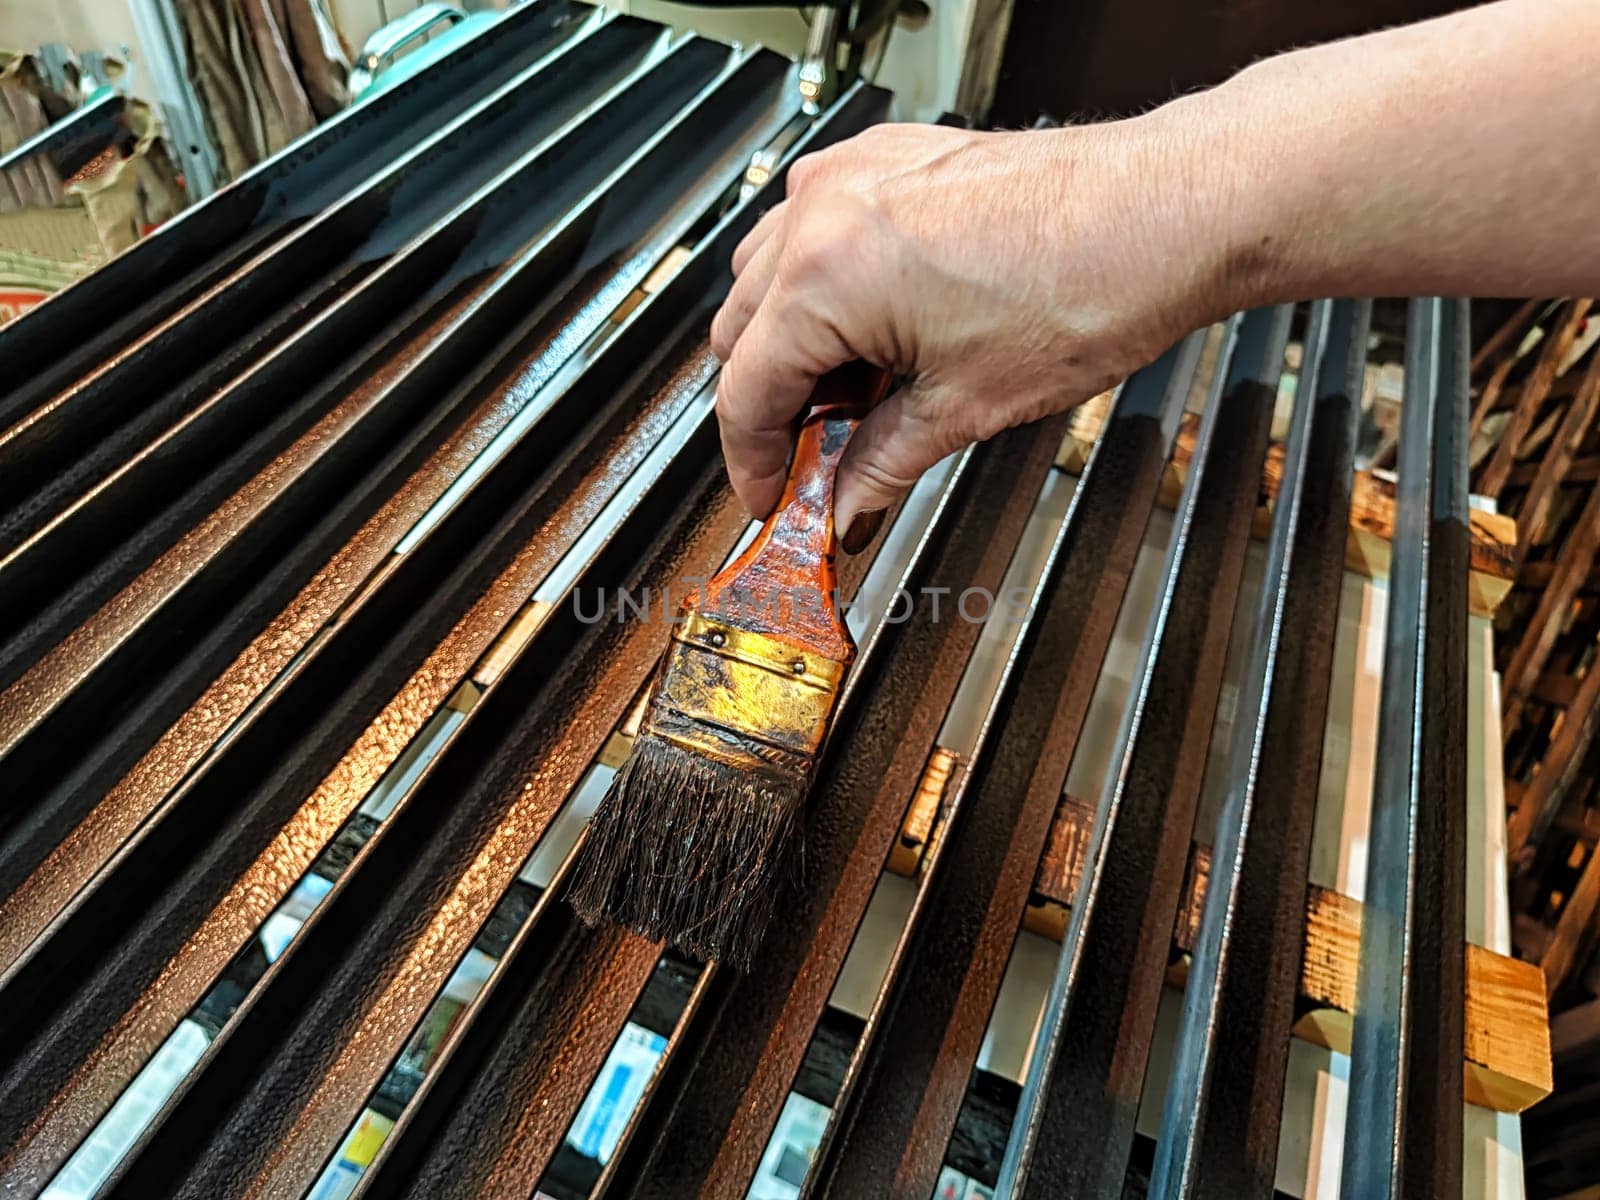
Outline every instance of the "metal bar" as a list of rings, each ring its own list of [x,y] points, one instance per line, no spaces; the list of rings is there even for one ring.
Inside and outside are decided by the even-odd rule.
[[[1205,340],[1204,332],[1191,336],[1125,384],[1058,533],[1032,606],[1039,611],[1017,646],[972,767],[963,774],[937,846],[923,866],[923,881],[887,978],[854,1055],[803,1195],[825,1195],[848,1184],[863,1194],[924,1197],[933,1191],[1026,904],[1079,735]]]
[[[306,325],[338,316],[346,348],[359,347],[381,322],[407,310],[397,297],[423,299],[446,291],[418,269],[409,280],[399,274],[431,254],[430,272],[459,283],[453,260],[465,235],[487,241],[508,227],[497,223],[473,229],[472,217],[456,210],[505,183],[507,171],[537,172],[576,137],[594,138],[582,179],[597,181],[631,145],[616,124],[652,104],[675,108],[671,87],[695,67],[710,75],[727,52],[711,43],[684,46],[652,63],[659,32],[642,22],[613,22],[529,68],[490,101],[424,141],[365,186],[236,271],[175,315],[53,397],[0,438],[0,556],[13,551],[59,515],[126,483],[121,464],[150,455],[216,404],[219,392]],[[509,228],[532,231],[541,212],[548,221],[582,192],[562,189],[562,173],[544,179],[539,206]],[[360,283],[380,270],[388,274],[388,302],[382,309],[362,308]],[[144,508],[158,507],[165,499],[143,482]],[[138,407],[127,404],[129,394],[150,398]]]
[[[108,1185],[107,1197],[233,1197],[257,1191],[301,1192],[309,1185],[454,963],[644,683],[659,652],[659,626],[640,622],[583,624],[567,605],[555,609],[516,662],[477,703],[478,713],[364,848],[295,941],[240,1009]],[[745,522],[710,454],[715,430],[702,422],[698,435],[633,507],[630,536],[617,535],[603,549],[578,586],[635,588],[693,572],[690,564],[729,550]],[[368,953],[346,953],[359,940]],[[673,513],[660,536],[662,512]]]
[[[83,628],[97,632],[43,658],[7,697],[28,699],[0,717],[0,753],[18,779],[30,779],[30,809],[15,814],[0,853],[0,884],[13,888],[56,836],[147,749],[171,720],[229,658],[263,627],[351,529],[351,504],[360,518],[382,503],[421,446],[440,439],[475,393],[471,384],[500,358],[495,342],[544,318],[562,297],[618,301],[723,193],[745,147],[782,114],[780,59],[762,54],[731,66],[715,78],[698,98],[554,226],[464,301],[444,307],[439,319],[362,384],[341,373],[321,393],[337,400],[328,420],[261,472],[242,495],[251,497],[227,526],[202,523],[185,539],[205,539],[200,547],[171,551],[181,564],[175,573],[155,566],[139,603],[119,603]],[[128,712],[113,755],[64,762],[53,750],[63,731],[127,711],[129,657],[165,654],[169,665],[167,707],[145,706]],[[522,209],[533,223],[548,211],[529,200],[541,177],[536,171],[488,194],[459,220],[502,226]],[[302,337],[228,394],[230,405],[258,408],[280,377],[310,356]],[[603,326],[608,316],[604,303],[591,303],[561,329],[562,349]],[[279,558],[267,589],[241,610],[239,594],[260,577],[242,564],[272,561],[287,533],[294,538],[286,560]],[[231,610],[221,646],[185,642],[183,630]],[[243,436],[221,413],[193,453]],[[395,279],[384,271],[363,288],[367,307],[380,310]],[[378,470],[364,481],[356,469],[367,462]],[[331,507],[339,519],[317,522]],[[316,336],[336,342],[338,329]],[[448,290],[446,274],[434,283]]]
[[[11,1073],[22,1119],[50,1108],[57,1123],[109,1102],[135,1047],[153,1048],[200,995],[249,930],[227,909],[256,906],[262,889],[287,890],[296,876],[267,858],[314,853],[365,790],[354,781],[375,779],[421,722],[527,597],[567,543],[535,544],[518,553],[503,575],[517,591],[492,578],[494,563],[532,529],[551,532],[595,510],[597,488],[621,486],[618,467],[632,451],[609,439],[630,426],[648,447],[660,439],[659,427],[630,397],[656,374],[651,365],[691,347],[727,286],[726,257],[759,212],[746,205],[721,222],[665,285],[636,307],[599,353],[580,352],[550,378],[541,366],[533,379],[513,378],[511,388],[560,399],[527,406],[537,422],[515,418],[504,432],[505,448],[420,540],[392,558],[310,656],[306,655],[170,800],[165,802],[104,876],[55,925],[62,936],[37,945],[5,978],[4,988],[69,987],[81,1002],[30,1010],[43,1021],[75,1007],[74,1020],[45,1032],[13,1030],[21,1062]],[[817,124],[803,146],[808,149],[856,131],[882,113],[885,94],[858,88]],[[64,1140],[47,1128],[33,1135],[42,1183]],[[703,406],[696,437],[678,459],[699,468],[710,406]],[[438,634],[456,628],[397,695],[393,690]],[[730,184],[744,155],[727,147],[718,195]],[[68,1077],[75,1105],[44,1105],[44,1098]],[[127,1007],[172,954],[165,984]],[[253,867],[249,856],[279,826],[284,831]],[[84,952],[103,955],[105,965],[91,970],[73,959]],[[327,778],[297,814],[292,806],[324,772]],[[587,448],[564,451],[575,428],[586,429]],[[467,639],[479,647],[464,659],[446,648]],[[226,900],[207,916],[210,900],[236,878]],[[117,928],[135,918],[139,929],[120,942]],[[329,770],[328,754],[348,745],[351,752]],[[638,215],[658,235],[673,224]],[[170,879],[174,863],[192,863],[179,880]],[[589,243],[597,252],[614,244],[609,235]],[[698,348],[691,361],[709,365],[710,356]],[[457,605],[481,595],[466,617]],[[324,1126],[339,1115],[329,1110],[318,1115]],[[429,688],[433,701],[408,693]]]
[[[630,406],[634,388],[602,368],[565,404],[565,420],[589,418],[591,402],[606,398],[591,446],[541,465],[562,442],[553,422],[540,423],[429,537],[405,555],[394,555],[314,652],[301,658],[270,695],[151,817],[0,982],[0,996],[33,995],[42,1003],[27,1011],[7,1006],[6,1093],[18,1102],[8,1119],[29,1122],[35,1113],[53,1113],[54,1124],[17,1136],[15,1149],[30,1161],[5,1165],[8,1180],[35,1173],[41,1186],[64,1139],[55,1129],[87,1107],[108,1107],[141,1045],[147,1055],[196,1002],[369,787],[400,753],[408,726],[414,731],[452,691],[566,550],[575,544],[597,507],[621,486],[628,462],[640,462],[709,374],[709,355],[696,351],[702,364],[661,392],[657,405]],[[670,356],[681,339],[647,321],[625,347],[634,352],[647,334]],[[621,546],[649,539],[653,526],[637,517],[613,538]],[[65,1093],[80,1100],[71,1110],[47,1101]],[[518,551],[531,531],[554,536]],[[256,914],[241,923],[238,908]]]
[[[577,923],[561,897],[578,851],[574,849],[472,1006],[455,1020],[457,1033],[386,1140],[385,1147],[354,1192],[363,1198],[437,1195],[498,1197],[514,1189],[514,1182],[538,1179],[549,1168],[569,1125],[590,1090],[610,1048],[656,970],[661,948],[621,929],[589,930]],[[840,582],[840,595],[849,601],[865,575],[865,555],[854,558]],[[881,638],[865,637],[858,667],[881,652]],[[709,966],[695,989],[699,997],[717,968]],[[916,554],[902,577],[916,572]],[[935,522],[948,512],[939,506]]]
[[[109,145],[115,133],[122,127],[121,118],[126,106],[126,98],[118,92],[109,91],[62,118],[8,152],[0,154],[0,172],[20,165],[38,155],[48,155],[53,166],[64,176],[69,176]]]
[[[907,620],[883,632],[892,650],[866,671],[854,673],[835,728],[850,733],[848,746],[834,738],[813,793],[806,835],[806,882],[789,905],[785,936],[770,938],[747,975],[719,972],[677,1051],[662,1062],[655,1094],[609,1165],[602,1196],[743,1195],[750,1185],[765,1143],[791,1087],[881,872],[907,802],[914,791],[978,635],[978,625],[959,619],[938,620],[923,589]],[[973,451],[957,519],[942,530],[922,582],[949,588],[953,597],[970,585],[996,594],[1065,424],[1057,417],[1039,428],[1016,429]]]
[[[580,28],[594,10],[570,0],[530,0],[463,41],[452,53],[371,101],[345,110],[125,251],[0,331],[0,426],[13,422],[34,405],[29,400],[63,386],[163,319],[245,259],[394,158],[394,145],[411,143],[476,104],[560,40]]]
[[[1154,1197],[1267,1197],[1273,1196],[1284,1088],[1304,939],[1305,899],[1352,489],[1354,459],[1371,302],[1325,301],[1313,306],[1303,343],[1299,382],[1255,620],[1251,656],[1240,687],[1227,762],[1227,789],[1214,843],[1200,933],[1186,985],[1183,1012],[1152,1177]]]
[[[569,39],[484,101],[384,165],[369,179],[232,272],[136,340],[74,378],[53,395],[35,393],[37,408],[10,429],[0,431],[0,555],[12,550],[139,451],[148,446],[294,334],[431,227],[547,140],[552,151],[573,126],[592,119],[596,99],[650,62],[663,40],[658,29],[642,21],[612,21],[585,37]],[[369,331],[351,329],[348,345],[359,345]],[[661,87],[664,76],[646,76],[641,87]],[[420,276],[409,291],[427,294],[426,278]],[[398,283],[386,311],[391,318],[397,310]],[[713,47],[701,43],[701,56],[713,57]],[[588,176],[603,170],[603,154]]]
[[[1396,529],[1387,626],[1341,1193],[1365,1198],[1460,1196],[1463,1156],[1462,1068],[1464,971],[1468,535],[1467,466],[1468,313],[1466,301],[1424,299],[1411,301],[1400,443]]]
[[[1207,753],[1264,460],[1292,311],[1285,309],[1252,311],[1240,320],[1234,351],[1218,369],[1165,558],[1163,589],[1147,629],[1106,790],[1101,798],[1087,870],[1074,905],[999,1183],[1000,1195],[1120,1197],[1124,1179]]]

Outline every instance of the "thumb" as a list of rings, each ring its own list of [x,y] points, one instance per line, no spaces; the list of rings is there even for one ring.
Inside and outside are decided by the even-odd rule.
[[[851,437],[840,462],[835,484],[835,527],[847,552],[858,553],[875,533],[884,512],[915,484],[922,474],[959,446],[959,440],[927,415],[940,411],[925,385],[913,381],[871,410]]]

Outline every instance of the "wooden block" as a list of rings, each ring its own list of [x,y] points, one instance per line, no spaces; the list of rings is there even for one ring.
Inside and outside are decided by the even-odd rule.
[[[1357,472],[1353,483],[1350,528],[1346,549],[1346,567],[1371,578],[1384,578],[1388,576],[1395,504],[1393,484],[1367,471]],[[1516,521],[1510,517],[1473,509],[1470,515],[1471,530],[1469,600],[1473,613],[1491,617],[1512,586],[1516,571]],[[1187,414],[1181,423],[1173,455],[1164,473],[1158,502],[1168,509],[1175,508],[1192,458],[1199,422],[1197,414]],[[1081,471],[1109,409],[1109,402],[1102,412],[1091,411],[1075,416],[1056,459],[1057,466],[1069,472]],[[1271,446],[1263,475],[1261,503],[1253,525],[1253,535],[1264,540],[1270,528],[1272,506],[1282,479],[1284,447],[1281,443]]]
[[[937,839],[945,794],[959,756],[944,747],[935,747],[926,766],[917,791],[910,804],[899,835],[891,849],[888,870],[901,876],[914,877]]]
[[[1497,1111],[1520,1112],[1550,1093],[1553,1084],[1544,975],[1538,966],[1471,945],[1467,946],[1464,1063],[1466,1100]],[[1360,902],[1316,885],[1307,890],[1306,940],[1298,1002],[1306,1011],[1293,1032],[1302,1039],[1348,1054],[1356,990],[1361,913]],[[1060,806],[1035,883],[1025,923],[1031,931],[1059,940],[1064,935],[1067,910],[1081,874],[1094,814],[1092,804],[1067,797]],[[1196,942],[1209,866],[1209,847],[1193,846],[1183,898],[1174,930],[1175,971],[1169,971],[1169,983],[1181,980],[1187,972],[1177,956],[1192,954]]]

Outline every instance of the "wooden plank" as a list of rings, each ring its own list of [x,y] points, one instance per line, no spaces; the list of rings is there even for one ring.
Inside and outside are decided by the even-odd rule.
[[[1508,320],[1492,335],[1482,345],[1472,357],[1470,371],[1475,376],[1485,364],[1496,359],[1504,352],[1514,347],[1545,301],[1538,299],[1531,299],[1524,302]]]
[[[1474,489],[1486,495],[1498,496],[1505,485],[1517,458],[1522,442],[1548,397],[1561,365],[1581,330],[1592,302],[1589,298],[1572,301],[1565,318],[1554,335],[1548,339],[1500,436],[1497,446],[1478,476]]]
[[[1600,482],[1600,455],[1591,454],[1573,459],[1561,481],[1564,485]],[[1509,480],[1509,487],[1529,487],[1543,464],[1523,463],[1514,467]]]
[[[1469,431],[1471,437],[1476,438],[1486,417],[1499,408],[1506,381],[1517,360],[1509,355],[1497,364],[1487,380],[1471,413]]]
[[[1388,577],[1395,501],[1392,484],[1366,470],[1356,474],[1353,487],[1350,530],[1346,548],[1346,567],[1374,579]],[[1474,509],[1471,514],[1471,578],[1468,593],[1472,612],[1491,617],[1512,586],[1516,568],[1516,522],[1508,516]],[[1058,468],[1074,474],[1080,471],[1099,433],[1110,398],[1099,397],[1076,410],[1055,462]],[[1182,421],[1173,454],[1162,482],[1159,502],[1168,509],[1174,508],[1191,460],[1199,417],[1190,413]],[[1255,516],[1254,535],[1263,540],[1270,526],[1271,508],[1281,481],[1284,447],[1279,443],[1270,449],[1262,480],[1262,502]]]
[[[926,766],[921,780],[903,821],[900,835],[891,848],[888,868],[891,872],[907,877],[915,876],[936,838],[946,792],[959,756],[945,747],[935,747]]]
[[[1558,432],[1540,463],[1537,471],[1516,512],[1518,565],[1530,547],[1541,538],[1551,502],[1558,488],[1567,481],[1575,455],[1590,428],[1600,401],[1600,353],[1592,358],[1576,397],[1567,409]]]
[[[1527,786],[1507,828],[1507,855],[1516,872],[1525,873],[1532,867],[1538,842],[1544,829],[1555,821],[1576,771],[1581,765],[1594,737],[1600,716],[1600,670],[1591,669],[1585,676],[1572,705],[1563,714],[1537,772]]]
[[[1499,1111],[1520,1112],[1550,1093],[1553,1086],[1544,976],[1539,967],[1469,944],[1467,956],[1466,1023],[1464,1058],[1466,1097],[1472,1103]],[[1358,901],[1315,885],[1307,890],[1306,943],[1300,988],[1302,1006],[1308,1010],[1294,1031],[1302,1039],[1348,1054],[1356,984],[1361,908]],[[1024,927],[1058,941],[1064,935],[1068,906],[1077,886],[1094,818],[1094,807],[1084,800],[1068,797],[1062,801],[1041,862]],[[1208,869],[1209,847],[1193,846],[1182,905],[1174,932],[1174,949],[1184,956],[1192,951],[1198,931]],[[1180,963],[1168,981],[1180,985],[1184,973]]]
[[[1581,585],[1587,580],[1600,548],[1600,487],[1595,487],[1556,560],[1554,572],[1531,617],[1524,625],[1522,636],[1504,672],[1502,723],[1503,742],[1519,727],[1523,708],[1536,683],[1543,673],[1548,659],[1566,623],[1567,616]]]
[[[1591,852],[1578,882],[1561,913],[1553,936],[1545,949],[1540,962],[1549,995],[1554,996],[1580,958],[1580,951],[1588,947],[1594,938],[1596,909],[1600,904],[1600,852]]]

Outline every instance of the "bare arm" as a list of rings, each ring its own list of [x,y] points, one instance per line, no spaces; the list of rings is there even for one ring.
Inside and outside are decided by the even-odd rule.
[[[743,501],[759,515],[776,502],[793,422],[819,373],[859,356],[911,379],[865,421],[839,473],[838,518],[849,548],[881,509],[946,453],[1007,427],[1076,404],[1142,365],[1190,329],[1240,308],[1315,296],[1408,294],[1557,295],[1600,292],[1600,222],[1595,204],[1600,146],[1600,5],[1591,0],[1501,0],[1460,14],[1264,60],[1215,89],[1182,98],[1136,119],[1049,132],[976,134],[917,126],[885,126],[804,160],[791,172],[788,201],[768,213],[735,255],[736,284],[713,329],[713,344],[726,363],[717,401],[730,475]]]

